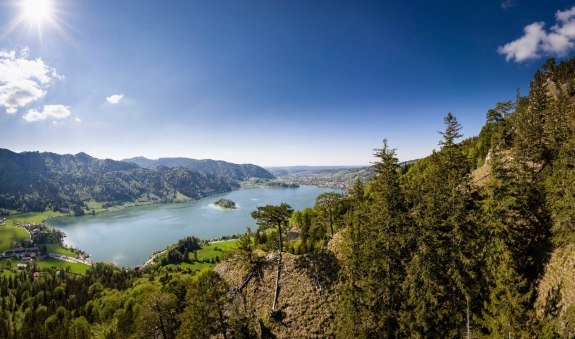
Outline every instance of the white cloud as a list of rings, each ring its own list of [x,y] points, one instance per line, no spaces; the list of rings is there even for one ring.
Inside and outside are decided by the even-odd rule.
[[[500,5],[503,10],[507,10],[508,9],[516,6],[516,1],[514,0],[506,0],[502,2],[501,5]]]
[[[34,109],[27,112],[23,117],[26,121],[31,122],[45,120],[49,118],[61,120],[67,118],[71,113],[69,107],[61,105],[45,105],[42,111],[38,111]]]
[[[106,101],[111,104],[117,104],[123,99],[124,95],[122,94],[117,94],[106,97]]]
[[[504,45],[498,48],[499,53],[505,55],[507,61],[522,62],[528,60],[537,59],[546,55],[564,56],[575,47],[575,6],[565,11],[557,11],[555,15],[556,19],[556,23],[548,30],[545,29],[545,24],[541,22],[536,22],[524,27],[524,35],[520,38]]]
[[[544,23],[537,22],[527,26],[524,29],[524,36],[501,47],[499,47],[498,52],[506,55],[506,61],[513,60],[513,59],[518,62],[538,58],[541,41],[546,35],[544,28]]]
[[[30,59],[26,48],[19,52],[11,51],[0,51],[0,107],[3,107],[6,113],[12,114],[16,113],[19,109],[36,102],[46,95],[46,89],[50,87],[55,80],[62,78],[55,69],[45,64],[41,58],[34,59]]]
[[[78,123],[82,122],[82,119],[79,117],[77,116],[73,119]]]
[[[575,15],[575,7],[571,7],[573,8],[563,11],[557,11],[555,16],[557,20],[563,22],[567,22],[571,20]]]

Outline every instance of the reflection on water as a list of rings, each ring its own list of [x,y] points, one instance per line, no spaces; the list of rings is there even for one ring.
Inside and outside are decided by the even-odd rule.
[[[134,266],[145,262],[153,251],[160,250],[184,237],[194,235],[205,240],[231,234],[243,233],[248,226],[255,230],[255,223],[251,217],[251,213],[258,206],[287,202],[296,210],[314,205],[317,195],[334,190],[310,186],[302,186],[298,188],[267,188],[243,189],[224,194],[211,196],[194,202],[187,203],[154,205],[130,208],[100,214],[93,216],[52,218],[46,223],[67,233],[66,243],[90,253],[93,261],[113,262],[122,266]],[[221,197],[233,200],[241,208],[237,209],[222,209],[212,204]]]

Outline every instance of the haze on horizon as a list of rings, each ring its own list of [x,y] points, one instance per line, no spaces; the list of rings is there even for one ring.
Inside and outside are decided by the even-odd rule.
[[[73,154],[83,152],[98,158],[124,159],[139,156],[150,158],[171,157],[207,158],[266,166],[310,165],[368,165],[373,159],[372,152],[387,137],[402,161],[424,157],[436,148],[445,113],[452,112],[460,119],[466,138],[477,134],[484,123],[485,112],[499,101],[514,100],[517,87],[526,95],[530,77],[547,57],[566,58],[572,55],[575,44],[575,9],[573,1],[549,2],[512,0],[471,3],[449,0],[437,4],[424,1],[264,1],[260,0],[207,2],[178,0],[168,3],[129,0],[118,2],[50,0],[0,0],[0,147],[16,151],[44,151]]]

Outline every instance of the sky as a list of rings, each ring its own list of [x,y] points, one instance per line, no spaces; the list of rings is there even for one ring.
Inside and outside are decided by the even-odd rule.
[[[575,1],[525,1],[521,0],[477,1],[250,0],[178,1],[127,0],[0,0],[0,147],[16,151],[45,151],[74,154],[82,151],[99,158],[123,159],[138,156],[207,158],[269,166],[308,165],[366,165],[375,160],[372,153],[386,137],[401,161],[422,158],[438,147],[444,116],[451,111],[461,123],[465,137],[477,135],[485,120],[485,113],[499,101],[514,100],[517,88],[525,96],[533,74],[549,56],[561,60],[572,57],[575,46]]]

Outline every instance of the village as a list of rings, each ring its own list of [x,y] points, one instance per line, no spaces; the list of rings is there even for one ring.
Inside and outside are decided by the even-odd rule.
[[[61,232],[56,230],[50,230],[46,225],[29,222],[19,222],[15,221],[13,225],[23,229],[28,233],[29,239],[24,239],[17,242],[13,242],[11,248],[0,254],[0,261],[9,260],[19,261],[15,267],[19,270],[33,269],[35,263],[42,260],[50,258],[65,262],[81,264],[91,266],[91,262],[87,255],[81,251],[67,248],[63,245],[62,240],[65,235]],[[66,251],[66,254],[60,253],[53,253],[49,251],[49,247],[54,247],[50,245],[58,245]],[[6,218],[0,220],[0,227],[6,225]]]

